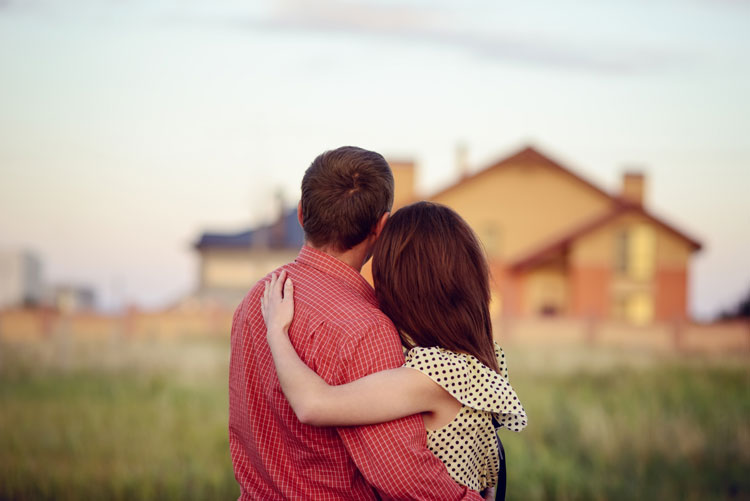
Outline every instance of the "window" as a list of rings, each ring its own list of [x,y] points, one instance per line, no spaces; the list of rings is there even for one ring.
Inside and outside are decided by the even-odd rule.
[[[655,232],[651,226],[644,224],[637,224],[622,230],[616,236],[616,251],[615,268],[618,274],[634,280],[643,281],[650,280],[653,276],[655,265]]]

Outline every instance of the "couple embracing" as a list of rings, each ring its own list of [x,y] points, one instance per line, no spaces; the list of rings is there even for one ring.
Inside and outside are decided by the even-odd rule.
[[[519,432],[526,424],[526,414],[508,380],[504,355],[492,337],[488,267],[478,239],[466,223],[451,209],[424,201],[391,213],[394,188],[393,174],[382,155],[355,147],[343,147],[318,155],[303,176],[298,216],[307,240],[295,261],[281,267],[254,286],[235,312],[232,328],[229,385],[229,441],[235,476],[241,488],[241,499],[276,500],[420,499],[425,500],[478,499],[490,495],[497,481],[500,462],[495,425]],[[374,290],[359,272],[372,255]]]

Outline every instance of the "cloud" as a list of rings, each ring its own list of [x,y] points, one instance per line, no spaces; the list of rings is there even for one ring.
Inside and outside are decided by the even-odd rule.
[[[298,33],[322,33],[334,36],[379,38],[417,46],[422,45],[463,51],[469,55],[500,63],[510,63],[568,70],[618,74],[648,73],[687,64],[688,54],[649,45],[637,47],[630,37],[614,44],[595,39],[587,43],[575,42],[570,36],[552,32],[540,23],[523,31],[504,15],[507,9],[466,0],[460,4],[442,0],[399,2],[384,0],[285,0],[249,2],[242,0],[188,0],[178,3],[166,0],[135,0],[125,3],[118,1],[75,0],[61,4],[51,0],[0,0],[0,12],[15,10],[74,17],[89,16],[97,22],[105,18],[118,23],[127,19],[136,22],[157,19],[164,22],[210,23],[247,30]],[[525,10],[514,20],[533,21],[529,10]],[[552,15],[545,3],[543,16],[547,22]],[[739,0],[722,0],[728,3],[746,3]],[[579,22],[581,31],[585,32],[587,24]]]
[[[504,29],[499,21],[492,30],[473,25],[440,5],[407,6],[382,3],[333,0],[282,0],[267,18],[253,20],[245,25],[264,30],[299,32],[319,32],[332,34],[379,37],[415,44],[425,44],[463,50],[476,56],[500,62],[510,62],[566,69],[618,74],[648,72],[683,64],[687,59],[684,54],[652,47],[615,46],[606,44],[590,44],[586,46],[546,33],[519,33]]]

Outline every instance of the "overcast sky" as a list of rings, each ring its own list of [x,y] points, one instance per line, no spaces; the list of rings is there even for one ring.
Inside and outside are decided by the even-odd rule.
[[[455,145],[466,143],[471,167],[477,169],[529,142],[609,191],[617,190],[624,167],[644,168],[648,176],[647,206],[705,244],[692,265],[691,311],[704,319],[737,301],[750,285],[750,1],[533,1],[509,3],[493,1],[304,1],[158,0],[106,1],[0,0],[0,248],[27,248],[40,255],[48,282],[92,284],[108,308],[129,302],[152,308],[168,304],[197,286],[197,258],[190,246],[204,229],[235,231],[271,219],[276,212],[274,193],[280,190],[290,204],[298,200],[300,175],[318,152],[345,144],[361,145],[392,157],[412,157],[419,163],[419,187],[425,195],[455,180]]]

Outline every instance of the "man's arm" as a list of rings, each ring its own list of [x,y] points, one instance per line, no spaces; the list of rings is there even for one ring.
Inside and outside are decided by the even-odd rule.
[[[338,428],[339,434],[356,465],[367,481],[386,499],[456,500],[461,499],[481,500],[478,493],[456,483],[449,475],[444,465],[426,446],[426,431],[421,415],[413,415],[401,419],[374,425]],[[339,383],[352,381],[374,372],[401,366],[404,360],[399,338],[393,327],[384,323],[377,325],[373,326],[360,336],[357,343],[348,352],[344,349],[345,380]]]

